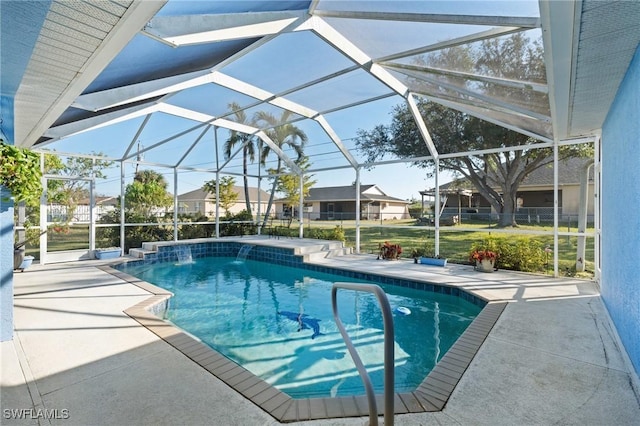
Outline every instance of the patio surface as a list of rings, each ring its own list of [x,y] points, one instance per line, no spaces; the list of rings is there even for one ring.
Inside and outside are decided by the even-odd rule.
[[[271,425],[279,422],[124,313],[128,308],[150,297],[149,293],[98,268],[110,261],[86,261],[32,266],[24,272],[14,274],[15,340],[1,343],[2,357],[1,392],[2,424],[127,425],[204,425]],[[631,384],[638,378],[629,372],[629,364],[619,344],[594,282],[581,280],[561,279],[503,271],[487,274],[473,271],[472,267],[451,265],[444,268],[414,264],[408,261],[379,261],[372,255],[351,255],[315,261],[326,265],[460,286],[490,301],[510,301],[441,412],[395,415],[396,425],[548,425],[552,424],[601,425],[636,425],[640,416],[640,399]],[[288,423],[294,425],[364,425],[367,417]],[[269,240],[269,244],[293,247],[307,243],[294,239]]]

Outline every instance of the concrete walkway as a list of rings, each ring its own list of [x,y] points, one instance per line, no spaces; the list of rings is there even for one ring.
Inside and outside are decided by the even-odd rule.
[[[278,422],[125,314],[123,310],[147,298],[149,293],[96,268],[106,262],[87,261],[44,266],[35,265],[24,272],[15,274],[15,333],[13,341],[1,343],[2,365],[1,424],[122,425],[270,425]],[[640,418],[639,399],[631,384],[637,377],[631,373],[594,283],[580,280],[558,280],[539,276],[501,271],[491,274],[475,273],[471,267],[452,265],[445,268],[431,267],[404,262],[377,261],[370,255],[353,255],[317,261],[324,264],[458,285],[491,300],[506,300],[510,302],[441,412],[401,415],[395,416],[395,423],[401,425],[566,425],[637,425]],[[304,422],[310,425],[364,425],[369,418],[351,418]],[[280,244],[295,244],[291,239]]]

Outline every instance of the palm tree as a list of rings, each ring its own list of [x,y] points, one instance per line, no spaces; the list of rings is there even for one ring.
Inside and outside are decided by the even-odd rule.
[[[245,197],[246,209],[249,214],[252,214],[251,203],[249,193],[248,176],[248,161],[254,162],[256,151],[255,138],[250,135],[232,130],[229,138],[225,141],[224,148],[224,154],[226,158],[230,157],[234,148],[238,145],[242,145],[243,165],[243,180]],[[236,118],[235,121],[241,124],[252,125],[253,123],[248,122],[247,116],[241,108],[239,104],[233,102],[228,105],[230,110],[232,110]]]
[[[294,150],[297,156],[296,160],[300,160],[304,155],[304,146],[308,139],[304,131],[289,123],[287,123],[292,113],[289,111],[284,111],[279,119],[267,112],[257,112],[254,118],[254,122],[259,123],[264,123],[272,128],[265,132],[275,145],[281,149],[288,147]],[[274,178],[270,195],[262,226],[266,226],[279,179],[278,174],[283,171],[282,160],[278,155],[277,161],[277,165],[274,171]],[[265,146],[261,153],[261,162],[263,165],[272,150],[269,146]]]

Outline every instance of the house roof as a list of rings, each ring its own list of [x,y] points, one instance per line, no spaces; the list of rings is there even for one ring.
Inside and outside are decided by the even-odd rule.
[[[213,193],[209,193],[200,188],[177,196],[180,201],[191,201],[214,200],[215,198]],[[238,195],[237,202],[244,202],[245,198],[244,187],[235,185],[233,189]],[[249,196],[251,200],[257,202],[258,198],[258,188],[254,187],[249,187]],[[267,202],[270,194],[263,190],[260,190],[260,196],[261,202]]]
[[[558,173],[558,181],[560,185],[575,184],[579,184],[582,172],[585,166],[594,161],[592,159],[578,158],[572,158],[559,162]],[[553,185],[553,171],[552,164],[539,168],[535,170],[522,182],[521,187],[525,186]],[[590,173],[590,177],[593,177],[593,169],[591,168]]]
[[[356,195],[355,186],[351,185],[346,186],[340,186],[313,188],[310,189],[309,194],[304,200],[306,202],[343,201],[355,201]],[[384,201],[409,204],[408,202],[399,198],[388,196],[374,184],[360,185],[360,197],[361,201]],[[381,193],[368,193],[372,189],[376,189]]]
[[[565,160],[559,161],[558,174],[558,181],[559,185],[579,185],[581,176],[583,168],[594,160],[586,158],[571,158]],[[552,162],[549,165],[543,166],[535,170],[524,179],[520,185],[521,188],[536,186],[553,186],[553,171]],[[440,186],[441,191],[460,188],[465,189],[474,189],[473,185],[466,179],[456,179],[456,180]],[[590,171],[590,178],[593,178],[593,168]]]

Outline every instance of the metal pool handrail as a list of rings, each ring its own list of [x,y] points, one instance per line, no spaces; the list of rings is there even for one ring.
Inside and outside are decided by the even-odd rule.
[[[337,288],[373,293],[377,298],[381,307],[383,319],[384,343],[384,402],[385,406],[384,421],[385,426],[393,426],[394,418],[394,329],[392,312],[386,294],[378,285],[337,282],[333,284],[331,297],[334,317],[338,328],[344,340],[348,350],[354,362],[365,387],[369,406],[370,426],[378,426],[378,415],[375,394],[368,374],[339,316],[337,304]]]

